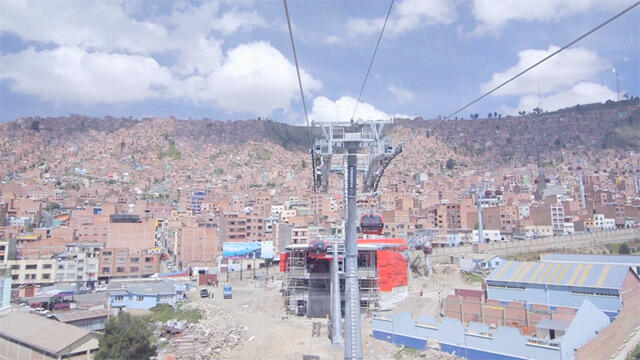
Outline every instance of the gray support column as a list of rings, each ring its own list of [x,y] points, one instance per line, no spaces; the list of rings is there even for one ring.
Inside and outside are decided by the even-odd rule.
[[[345,295],[346,340],[344,350],[344,359],[363,359],[361,325],[361,317],[360,298],[358,278],[356,223],[357,155],[356,156],[357,145],[352,143],[348,146],[347,165],[347,174],[348,178],[347,187],[347,221],[345,229],[345,263],[346,297]]]

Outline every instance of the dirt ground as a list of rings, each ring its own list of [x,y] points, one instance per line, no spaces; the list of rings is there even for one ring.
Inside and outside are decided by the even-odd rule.
[[[326,319],[309,319],[286,314],[284,310],[283,299],[279,291],[280,283],[276,281],[267,286],[245,282],[241,283],[237,282],[233,285],[233,299],[222,299],[222,286],[212,289],[215,298],[200,299],[194,291],[191,298],[195,301],[214,305],[228,311],[231,316],[242,323],[247,328],[248,340],[235,348],[228,357],[232,359],[302,359],[303,355],[318,355],[322,359],[343,359],[343,351],[332,346],[328,336]],[[412,277],[409,282],[409,296],[391,311],[403,310],[411,312],[416,317],[420,314],[429,314],[439,316],[441,298],[453,293],[455,287],[479,288],[479,284],[465,283],[456,268],[448,266],[440,266],[431,277]],[[370,318],[363,314],[363,340],[364,358],[369,359],[408,359],[431,358],[451,358],[443,354],[428,352],[407,351],[386,342],[375,340],[372,335]],[[312,337],[313,321],[322,323],[321,337]],[[422,288],[423,296],[418,295]]]

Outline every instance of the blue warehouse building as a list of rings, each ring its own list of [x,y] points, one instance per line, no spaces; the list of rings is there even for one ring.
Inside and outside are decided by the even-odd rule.
[[[612,318],[615,317],[623,305],[624,300],[632,296],[636,296],[640,291],[640,280],[635,272],[631,271],[630,266],[587,263],[520,262],[515,261],[508,261],[503,263],[490,274],[486,280],[487,290],[487,298],[502,301],[516,301],[531,304],[543,304],[552,307],[557,306],[579,308],[586,299]]]

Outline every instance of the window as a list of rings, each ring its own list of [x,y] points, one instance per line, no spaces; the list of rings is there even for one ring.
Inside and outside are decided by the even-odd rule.
[[[112,252],[110,251],[105,251],[101,254],[104,256],[108,256],[112,255]]]
[[[115,301],[123,301],[124,297],[121,295],[117,295],[119,296],[115,296]]]
[[[121,273],[125,272],[125,268],[123,267],[117,267],[116,270],[117,273]]]
[[[153,262],[153,257],[145,257],[145,262]]]
[[[110,268],[108,267],[103,267],[102,269],[102,273],[106,273],[104,274],[110,273]]]
[[[137,296],[136,299],[138,301],[142,301],[145,299],[141,296]]]
[[[37,269],[37,265],[35,264],[28,264],[30,265],[26,265],[25,268],[27,270],[32,270]]]
[[[17,275],[13,275],[10,277],[14,280],[18,280],[18,275],[16,274]]]
[[[50,279],[50,274],[43,274],[42,278],[45,279]]]
[[[16,264],[17,265],[11,265],[11,269],[13,270],[17,270],[21,267],[20,266]]]
[[[130,257],[130,262],[133,263],[138,263],[139,261],[139,257],[132,257],[131,259]]]
[[[137,266],[133,266],[131,267],[130,268],[130,272],[137,272],[139,271],[139,267]]]
[[[50,269],[52,268],[52,264],[43,264],[43,269]]]

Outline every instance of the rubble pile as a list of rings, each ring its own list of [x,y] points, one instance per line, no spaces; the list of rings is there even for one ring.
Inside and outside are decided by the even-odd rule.
[[[247,339],[247,329],[239,322],[231,317],[226,311],[211,304],[190,303],[184,306],[188,309],[199,309],[203,315],[202,319],[196,324],[188,324],[181,333],[176,336],[164,341],[160,340],[160,343],[164,343],[162,347],[160,359],[164,359],[168,357],[174,356],[179,359],[190,360],[201,360],[215,358],[228,358],[234,347]]]

